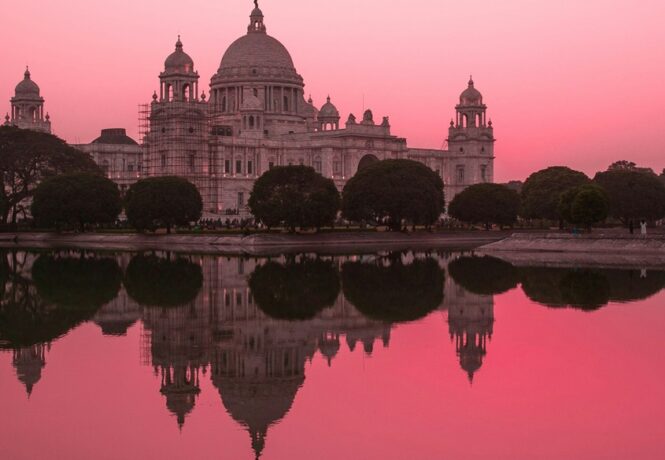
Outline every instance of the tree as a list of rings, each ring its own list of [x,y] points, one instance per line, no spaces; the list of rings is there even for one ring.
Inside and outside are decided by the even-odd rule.
[[[636,163],[625,160],[620,160],[622,161],[617,161],[613,163],[608,167],[608,171],[623,170],[635,171],[652,174],[655,174],[651,168],[639,167],[636,164]]]
[[[272,318],[290,320],[308,320],[315,317],[322,310],[333,305],[337,299],[340,291],[340,283],[338,270],[333,262],[306,258],[300,261],[290,260],[283,264],[271,261],[257,267],[250,277],[249,284],[253,296],[259,308]]]
[[[177,307],[185,305],[193,301],[198,294],[203,284],[203,274],[200,266],[184,258],[179,257],[174,260],[159,257],[155,255],[145,255],[141,254],[133,257],[127,267],[124,280],[124,284],[129,296],[141,305],[152,307]]]
[[[101,224],[114,222],[122,210],[120,193],[116,184],[112,181],[102,176],[85,173],[73,173],[48,178],[38,185],[35,191],[31,211],[37,225],[42,226],[55,226],[59,229],[61,225],[78,226],[83,233],[86,224]]]
[[[13,127],[1,126],[0,131],[0,169],[3,173],[0,178],[0,224],[15,223],[20,214],[26,215],[25,207],[40,182],[46,178],[59,174],[78,172],[85,172],[102,175],[102,172],[89,155],[70,146],[60,139],[50,134],[21,129]]]
[[[590,179],[583,173],[566,167],[558,166],[547,168],[532,174],[523,185],[521,198],[522,202],[520,214],[523,217],[529,219],[546,219],[563,222],[558,208],[561,194],[572,188],[589,183]]]
[[[342,196],[342,212],[345,218],[358,222],[365,221],[375,223],[387,222],[393,230],[400,230],[403,219],[415,225],[430,225],[436,222],[445,209],[443,182],[440,176],[423,164],[414,160],[398,159],[375,162],[362,169],[346,183]]]
[[[600,270],[537,267],[526,267],[521,270],[520,276],[524,293],[531,300],[551,308],[565,308],[569,307],[589,311],[598,309],[610,303],[610,286],[607,278]]]
[[[168,233],[171,233],[171,227],[178,225],[186,225],[200,219],[203,207],[201,195],[194,185],[184,178],[172,176],[165,176],[143,179],[130,186],[126,196],[125,203],[127,218],[130,224],[140,231],[149,230],[153,231],[160,227],[166,227]]]
[[[394,254],[385,260],[378,260],[373,263],[347,262],[342,265],[342,285],[345,298],[368,318],[386,322],[408,322],[423,318],[437,308],[443,301],[445,273],[434,258],[416,259],[408,264],[403,263],[399,254]]]
[[[644,219],[649,220],[657,220],[665,217],[665,185],[653,174],[632,170],[612,170],[596,173],[594,181],[606,190],[609,197],[610,215],[620,220],[625,224],[632,220]]]
[[[517,269],[511,264],[500,259],[488,256],[479,257],[475,256],[472,257],[461,257],[451,262],[448,267],[449,273],[455,282],[469,292],[480,295],[495,295],[504,293],[516,287],[519,281],[519,275]]]
[[[563,193],[560,198],[559,208],[559,212],[562,218],[566,221],[573,224],[582,225],[590,229],[593,224],[602,221],[607,218],[609,210],[609,198],[606,191],[597,185],[593,184],[587,184],[569,190]]]
[[[484,183],[470,186],[454,197],[449,206],[449,214],[460,221],[473,224],[484,224],[488,229],[490,224],[511,225],[516,222],[520,204],[520,199],[518,193],[503,185]]]
[[[285,166],[273,168],[263,174],[254,184],[248,203],[251,211],[255,218],[265,224],[268,228],[283,225],[294,231],[296,227],[318,228],[333,224],[340,206],[340,200],[339,193],[333,181],[324,177],[316,172],[313,168],[305,166]]]

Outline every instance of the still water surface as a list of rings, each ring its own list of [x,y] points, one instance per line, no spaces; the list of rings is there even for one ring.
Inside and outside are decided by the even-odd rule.
[[[156,253],[152,253],[0,252],[0,458],[7,459],[342,459],[562,459],[665,459],[665,272],[649,270],[517,267],[497,259],[442,252],[341,256],[301,255],[266,259]]]

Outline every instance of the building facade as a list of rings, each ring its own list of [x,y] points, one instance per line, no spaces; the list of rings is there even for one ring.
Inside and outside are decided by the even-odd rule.
[[[366,110],[359,119],[351,112],[343,123],[339,111],[329,98],[319,109],[305,94],[305,84],[285,46],[268,34],[262,11],[256,6],[251,13],[247,32],[228,47],[215,74],[211,79],[208,95],[199,88],[199,74],[179,37],[159,76],[159,91],[154,92],[151,103],[143,107],[139,144],[128,137],[123,129],[104,129],[100,138],[78,148],[91,154],[97,163],[124,189],[140,178],[156,176],[175,175],[185,177],[197,186],[202,195],[205,216],[249,215],[247,203],[255,180],[272,167],[290,165],[307,165],[334,181],[339,190],[360,169],[378,160],[405,158],[421,162],[440,174],[444,182],[448,201],[469,185],[493,181],[494,139],[492,123],[487,117],[482,95],[475,87],[473,78],[461,94],[448,130],[446,150],[410,148],[407,140],[392,133],[389,117],[376,119],[371,110]],[[11,116],[7,114],[6,123],[24,128],[50,132],[50,120],[43,107],[44,100],[27,70],[11,101]]]
[[[160,91],[154,93],[152,103],[146,113],[146,131],[143,137],[145,176],[177,175],[189,178],[199,189],[203,197],[205,213],[248,215],[247,203],[254,181],[273,166],[306,165],[334,180],[339,189],[359,170],[372,162],[385,159],[407,158],[423,162],[443,177],[448,200],[471,184],[493,181],[494,139],[492,123],[488,120],[482,96],[471,79],[461,96],[449,128],[447,150],[408,148],[406,139],[393,134],[388,116],[376,121],[371,110],[367,110],[359,120],[351,113],[342,126],[339,111],[329,99],[318,109],[310,98],[306,99],[303,77],[298,74],[288,50],[277,40],[268,34],[262,11],[257,6],[251,13],[247,33],[231,44],[224,54],[218,71],[211,79],[209,94],[199,93],[199,76],[192,59],[185,51],[179,37],[173,53],[166,58],[164,71],[160,75]]]

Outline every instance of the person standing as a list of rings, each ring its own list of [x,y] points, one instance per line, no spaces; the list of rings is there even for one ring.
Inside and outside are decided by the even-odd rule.
[[[642,238],[646,238],[647,234],[647,223],[645,220],[641,220],[640,223],[641,234]]]

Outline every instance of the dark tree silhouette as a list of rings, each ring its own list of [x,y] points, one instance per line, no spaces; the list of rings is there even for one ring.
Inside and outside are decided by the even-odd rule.
[[[418,259],[409,264],[405,264],[399,259],[394,258],[389,262],[381,260],[374,263],[352,262],[344,263],[342,267],[342,282],[344,295],[361,313],[372,319],[388,322],[401,322],[412,321],[425,317],[443,302],[443,289],[445,274],[434,258]]]
[[[593,224],[603,221],[607,218],[609,210],[609,197],[606,191],[601,187],[595,184],[587,184],[569,190],[563,193],[560,198],[559,207],[559,214],[567,222],[578,225],[582,225],[590,229]]]
[[[203,284],[203,274],[200,266],[186,259],[179,257],[173,260],[152,255],[135,255],[127,267],[124,280],[124,284],[129,296],[143,306],[176,307],[185,305],[195,300]]]
[[[625,224],[632,220],[644,219],[649,220],[657,220],[665,217],[665,186],[656,175],[635,170],[628,170],[616,169],[596,174],[594,181],[605,189],[609,195],[610,215],[620,220]]]
[[[340,207],[340,198],[339,193],[333,181],[316,172],[313,168],[305,166],[286,166],[273,168],[263,174],[254,184],[248,204],[253,215],[269,228],[283,225],[293,231],[298,227],[317,228],[333,224]]]
[[[0,192],[0,224],[15,222],[18,216],[26,211],[24,207],[32,196],[38,184],[45,178],[59,174],[78,172],[87,172],[101,175],[102,172],[89,155],[70,146],[54,135],[4,126],[0,126]]]
[[[35,190],[31,211],[37,225],[47,227],[54,226],[59,229],[62,225],[77,227],[83,232],[87,224],[99,224],[112,223],[116,220],[122,209],[120,193],[116,184],[112,181],[102,176],[85,173],[76,173],[56,176],[44,180]]]
[[[489,228],[491,224],[510,226],[516,222],[520,204],[520,199],[518,193],[502,185],[485,183],[470,186],[454,197],[449,206],[449,214],[460,221],[472,224],[482,224]]]
[[[164,226],[169,234],[175,225],[187,225],[200,219],[203,207],[201,195],[195,186],[184,178],[172,176],[150,177],[140,180],[131,186],[128,191],[125,200],[126,213],[129,223],[139,231],[148,230],[152,231]]]
[[[344,188],[342,198],[342,212],[345,218],[358,222],[364,221],[375,223],[387,221],[393,230],[400,230],[403,219],[414,225],[431,225],[437,221],[445,209],[443,182],[440,176],[423,164],[412,160],[400,159],[375,162],[360,170],[349,180]]]
[[[533,173],[524,183],[521,194],[521,216],[528,219],[546,219],[560,222],[562,218],[559,212],[559,206],[560,196],[570,189],[589,183],[590,179],[583,173],[566,167],[555,166]]]
[[[307,320],[313,318],[324,309],[333,305],[337,299],[340,291],[340,285],[339,274],[333,262],[306,258],[300,261],[290,260],[283,264],[271,261],[257,267],[250,277],[249,284],[253,296],[259,308],[272,318],[290,320]]]

